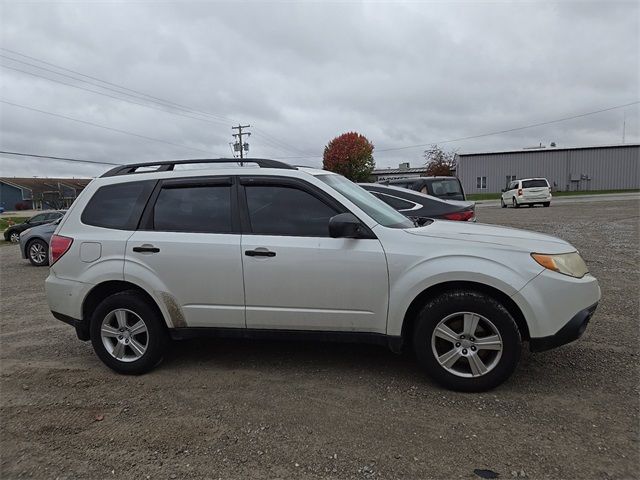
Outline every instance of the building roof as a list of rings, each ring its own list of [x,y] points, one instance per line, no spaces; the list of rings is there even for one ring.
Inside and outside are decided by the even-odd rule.
[[[391,174],[414,173],[423,173],[427,171],[427,167],[417,167],[415,168],[396,168],[376,169],[372,171],[372,175],[387,174]]]
[[[58,190],[60,185],[77,190],[81,190],[85,188],[92,179],[84,178],[47,178],[33,177],[29,178],[11,177],[0,177],[0,182],[5,183],[20,188],[29,190],[34,194],[55,190]]]
[[[598,149],[623,148],[634,147],[640,147],[640,144],[636,143],[632,143],[628,144],[597,145],[589,146],[556,147],[528,148],[514,150],[509,150],[486,152],[480,152],[458,153],[457,156],[462,157],[488,155],[518,153],[541,152],[549,152],[558,151],[575,150]]]

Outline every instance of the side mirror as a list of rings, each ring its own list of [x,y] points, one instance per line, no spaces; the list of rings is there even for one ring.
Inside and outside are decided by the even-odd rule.
[[[332,238],[370,238],[370,236],[361,223],[360,220],[351,213],[341,213],[330,218],[329,223],[329,233]]]

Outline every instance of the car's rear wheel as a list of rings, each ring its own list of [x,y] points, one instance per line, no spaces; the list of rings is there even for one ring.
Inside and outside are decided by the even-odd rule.
[[[469,290],[456,290],[441,294],[427,303],[418,315],[413,334],[413,346],[419,362],[436,381],[448,388],[461,391],[484,391],[498,386],[512,374],[518,363],[521,352],[521,339],[518,327],[506,308],[492,297],[482,293]]]
[[[48,246],[46,242],[40,239],[34,239],[26,246],[27,254],[28,258],[32,265],[37,266],[44,266],[48,265]]]
[[[513,197],[512,200],[512,206],[515,208],[519,208],[520,206],[517,201],[515,197]]]
[[[141,374],[150,370],[161,361],[168,342],[168,337],[166,329],[156,310],[143,296],[134,291],[126,291],[111,295],[101,302],[92,315],[90,327],[90,335],[92,344],[97,355],[106,365],[116,372],[126,374]]]

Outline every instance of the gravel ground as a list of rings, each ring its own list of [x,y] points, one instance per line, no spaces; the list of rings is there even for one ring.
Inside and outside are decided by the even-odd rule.
[[[635,201],[564,204],[545,208],[503,209],[486,207],[479,211],[480,221],[532,229],[557,235],[578,246],[602,286],[603,300],[584,338],[568,346],[535,355],[525,352],[514,377],[500,388],[486,394],[460,394],[441,389],[421,373],[409,355],[398,356],[381,347],[338,344],[199,340],[176,344],[161,367],[142,377],[119,376],[106,369],[93,354],[90,344],[76,340],[74,330],[52,318],[45,303],[43,282],[48,269],[32,267],[20,258],[16,245],[0,247],[0,314],[1,400],[0,477],[5,478],[365,478],[475,478],[474,469],[491,469],[504,478],[639,478],[639,316],[638,287],[640,279],[639,223],[640,203]]]

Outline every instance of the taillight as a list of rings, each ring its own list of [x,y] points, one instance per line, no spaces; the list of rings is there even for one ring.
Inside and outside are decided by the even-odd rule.
[[[444,217],[445,219],[455,221],[472,221],[475,216],[474,210],[464,210],[464,211],[445,214]]]
[[[49,265],[51,266],[63,256],[69,249],[73,242],[73,239],[71,238],[59,235],[53,235],[50,240],[49,247]]]
[[[518,189],[517,195],[520,196],[524,195],[523,194],[523,190],[522,189]]]

